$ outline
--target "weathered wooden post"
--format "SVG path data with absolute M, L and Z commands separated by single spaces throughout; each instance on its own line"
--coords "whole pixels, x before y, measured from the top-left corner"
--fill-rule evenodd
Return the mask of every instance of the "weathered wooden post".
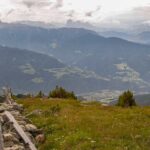
M 13 104 L 12 94 L 11 89 L 12 88 L 7 87 L 3 87 L 3 91 L 5 98 L 5 102 L 8 104 Z

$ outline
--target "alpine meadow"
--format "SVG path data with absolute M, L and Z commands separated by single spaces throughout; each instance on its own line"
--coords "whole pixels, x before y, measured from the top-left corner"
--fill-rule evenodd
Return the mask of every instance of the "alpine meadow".
M 149 0 L 76 0 L 6 0 L 0 2 L 0 150 L 150 150 L 150 5 Z

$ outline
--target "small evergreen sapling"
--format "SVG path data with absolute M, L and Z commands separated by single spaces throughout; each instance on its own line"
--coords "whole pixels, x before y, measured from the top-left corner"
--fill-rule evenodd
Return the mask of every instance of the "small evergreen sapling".
M 117 106 L 125 107 L 129 107 L 136 106 L 136 104 L 135 100 L 133 96 L 133 93 L 129 90 L 124 92 L 119 96 L 119 97 L 118 101 Z

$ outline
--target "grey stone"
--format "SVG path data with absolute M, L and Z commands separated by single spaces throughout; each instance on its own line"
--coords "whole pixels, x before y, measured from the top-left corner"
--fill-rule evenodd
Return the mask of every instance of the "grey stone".
M 46 139 L 46 138 L 44 134 L 40 134 L 36 136 L 35 139 L 37 143 L 44 143 Z
M 26 131 L 31 132 L 37 132 L 38 130 L 36 126 L 32 124 L 27 124 L 26 126 L 25 124 Z
M 12 134 L 10 133 L 7 133 L 3 134 L 4 141 L 13 141 L 13 137 L 14 138 Z
M 0 113 L 3 113 L 6 109 L 4 106 L 0 106 Z
M 4 147 L 11 147 L 15 144 L 11 141 L 6 141 L 8 142 L 4 142 Z

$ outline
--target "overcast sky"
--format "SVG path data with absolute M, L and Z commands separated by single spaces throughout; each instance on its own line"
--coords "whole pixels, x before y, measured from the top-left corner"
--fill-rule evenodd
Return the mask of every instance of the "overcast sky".
M 0 17 L 1 21 L 8 22 L 12 22 L 26 20 L 35 21 L 39 21 L 51 23 L 64 23 L 68 20 L 79 21 L 90 23 L 99 26 L 108 26 L 117 27 L 121 26 L 126 27 L 134 26 L 136 24 L 142 25 L 144 24 L 149 25 L 150 23 L 150 0 L 0 0 Z

